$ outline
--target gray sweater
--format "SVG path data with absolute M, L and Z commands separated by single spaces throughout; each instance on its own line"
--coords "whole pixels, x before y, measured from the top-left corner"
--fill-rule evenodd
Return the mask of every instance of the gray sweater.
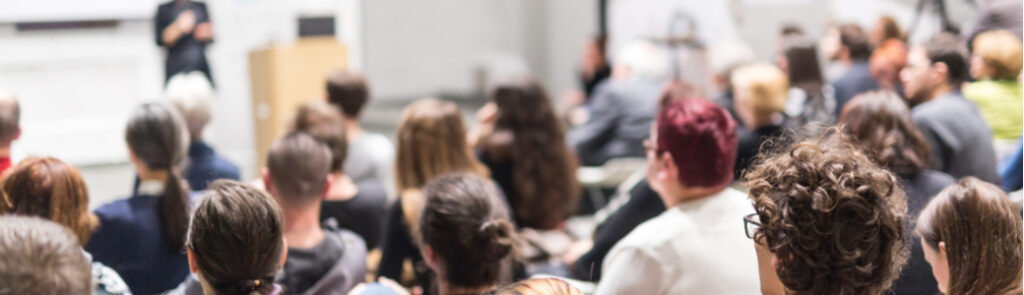
M 974 176 L 984 181 L 996 184 L 1000 181 L 997 174 L 995 151 L 992 142 L 992 133 L 976 106 L 965 98 L 958 92 L 953 92 L 948 94 L 914 106 L 911 111 L 914 120 L 930 144 L 932 156 L 932 169 L 945 172 L 958 179 L 968 176 Z

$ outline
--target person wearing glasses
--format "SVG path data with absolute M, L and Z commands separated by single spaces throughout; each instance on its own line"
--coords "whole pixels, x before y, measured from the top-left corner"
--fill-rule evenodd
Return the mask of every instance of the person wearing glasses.
M 756 213 L 743 218 L 747 237 L 754 240 L 758 261 L 762 294 L 883 294 L 900 274 L 908 256 L 907 229 L 903 224 L 907 209 L 905 195 L 896 176 L 873 162 L 847 139 L 835 126 L 815 140 L 797 143 L 788 150 L 766 158 L 745 175 Z
M 758 293 L 757 274 L 757 262 L 753 245 L 745 237 L 737 222 L 754 209 L 744 193 L 728 187 L 732 180 L 737 147 L 736 124 L 724 109 L 705 99 L 682 99 L 668 104 L 661 110 L 651 132 L 652 136 L 646 143 L 647 165 L 646 177 L 649 184 L 658 194 L 668 209 L 656 217 L 641 224 L 615 245 L 604 260 L 601 279 L 594 294 L 754 294 Z

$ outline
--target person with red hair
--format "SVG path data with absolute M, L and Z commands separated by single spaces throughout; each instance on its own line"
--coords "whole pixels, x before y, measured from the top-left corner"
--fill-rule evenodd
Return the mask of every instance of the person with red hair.
M 899 73 L 907 64 L 907 56 L 908 50 L 906 45 L 903 41 L 896 39 L 888 39 L 883 42 L 872 54 L 869 61 L 869 67 L 871 75 L 879 84 L 880 88 L 886 90 L 891 90 L 897 92 L 902 92 L 902 87 L 900 80 Z
M 594 294 L 756 294 L 759 289 L 756 257 L 753 253 L 753 244 L 745 240 L 743 229 L 733 225 L 737 219 L 754 212 L 752 204 L 744 193 L 728 187 L 732 180 L 737 148 L 736 124 L 725 110 L 705 99 L 682 99 L 668 104 L 662 108 L 651 131 L 652 137 L 645 143 L 647 158 L 647 181 L 668 208 L 665 212 L 639 226 L 615 245 L 604 260 L 602 278 Z

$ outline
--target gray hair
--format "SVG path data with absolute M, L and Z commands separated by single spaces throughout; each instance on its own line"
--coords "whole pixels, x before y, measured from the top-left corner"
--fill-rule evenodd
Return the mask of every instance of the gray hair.
M 28 217 L 9 215 L 0 217 L 0 251 L 4 256 L 0 261 L 0 295 L 17 294 L 69 294 L 82 295 L 91 294 L 93 290 L 91 266 L 82 251 L 78 239 L 66 228 L 53 222 L 36 217 Z
M 666 51 L 650 42 L 642 40 L 636 40 L 628 43 L 619 49 L 614 60 L 615 66 L 624 66 L 629 68 L 634 76 L 642 77 L 653 80 L 662 80 L 668 75 L 670 62 Z
M 211 84 L 204 74 L 200 72 L 190 72 L 175 75 L 168 82 L 164 95 L 178 110 L 186 123 L 188 131 L 192 139 L 198 139 L 202 137 L 202 132 L 211 119 L 210 103 L 214 95 L 214 92 Z

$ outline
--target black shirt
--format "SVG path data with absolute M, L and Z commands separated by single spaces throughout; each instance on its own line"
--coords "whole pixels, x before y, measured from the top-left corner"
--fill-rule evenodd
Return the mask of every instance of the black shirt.
M 410 234 L 409 226 L 406 222 L 401 200 L 399 199 L 389 208 L 385 225 L 385 231 L 381 241 L 382 256 L 379 264 L 377 276 L 396 280 L 401 278 L 402 271 L 404 262 L 408 259 L 412 263 L 416 277 L 416 282 L 423 287 L 426 293 L 430 294 L 433 288 L 430 288 L 433 277 L 433 273 L 423 260 L 418 247 L 414 244 Z
M 602 263 L 605 257 L 614 245 L 640 224 L 659 215 L 667 209 L 659 196 L 649 185 L 645 179 L 636 185 L 630 192 L 630 197 L 629 201 L 613 213 L 602 223 L 596 228 L 593 239 L 593 247 L 576 261 L 573 276 L 577 279 L 592 281 L 600 281 L 602 270 Z
M 387 199 L 387 193 L 379 183 L 374 180 L 366 180 L 356 183 L 359 192 L 351 199 L 340 201 L 327 200 L 322 203 L 321 212 L 321 220 L 332 218 L 336 220 L 339 227 L 350 230 L 362 237 L 366 244 L 368 250 L 375 249 L 378 244 L 384 221 Z
M 944 188 L 954 183 L 955 179 L 946 173 L 929 170 L 925 170 L 913 176 L 901 176 L 901 184 L 906 194 L 908 211 L 906 221 L 906 231 L 910 233 L 919 212 L 926 206 L 928 202 Z M 912 234 L 908 234 L 910 250 L 910 256 L 900 276 L 892 285 L 893 294 L 899 295 L 906 294 L 939 294 L 937 283 L 932 274 L 930 266 L 925 259 L 920 239 Z
M 279 283 L 284 286 L 289 294 L 296 294 L 303 293 L 317 283 L 320 279 L 326 275 L 342 256 L 344 251 L 344 243 L 339 235 L 329 233 L 325 232 L 323 240 L 318 244 L 312 248 L 306 249 L 295 248 L 289 247 L 286 261 L 283 267 L 284 276 Z
M 742 126 L 738 126 L 736 131 L 738 143 L 737 150 L 737 156 L 735 162 L 734 179 L 739 181 L 743 171 L 750 167 L 761 150 L 762 144 L 774 137 L 779 136 L 784 134 L 782 126 L 776 125 L 769 125 L 756 128 L 752 130 Z
M 155 19 L 155 29 L 156 45 L 167 48 L 165 68 L 165 82 L 176 74 L 197 71 L 203 72 L 212 83 L 212 78 L 205 54 L 207 42 L 195 39 L 193 33 L 182 35 L 171 47 L 163 42 L 163 31 L 174 22 L 181 13 L 187 10 L 192 10 L 195 15 L 196 26 L 211 21 L 205 3 L 193 1 L 172 1 L 159 6 Z

